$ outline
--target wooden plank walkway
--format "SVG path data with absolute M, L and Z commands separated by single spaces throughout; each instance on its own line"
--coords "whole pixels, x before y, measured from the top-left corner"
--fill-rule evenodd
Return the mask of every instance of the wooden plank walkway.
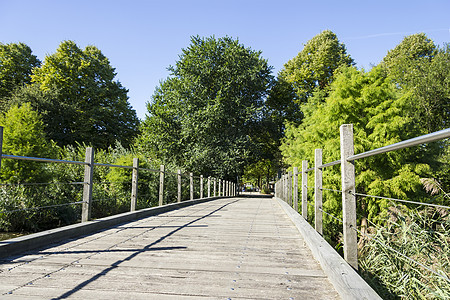
M 150 217 L 122 225 L 77 239 L 67 241 L 41 251 L 35 251 L 0 264 L 0 295 L 2 299 L 161 299 L 338 299 L 339 296 L 305 244 L 298 231 L 277 202 L 269 198 L 247 197 L 215 200 Z

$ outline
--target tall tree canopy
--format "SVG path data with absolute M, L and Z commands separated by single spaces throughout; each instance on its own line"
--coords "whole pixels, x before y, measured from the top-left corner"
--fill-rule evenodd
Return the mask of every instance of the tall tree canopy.
M 16 43 L 4 44 L 0 43 L 0 109 L 5 110 L 7 99 L 15 89 L 22 87 L 22 86 L 31 82 L 32 69 L 39 66 L 40 62 L 35 55 L 32 54 L 32 50 L 26 44 L 20 43 Z
M 314 110 L 319 103 L 323 102 L 328 92 L 327 88 L 333 80 L 333 76 L 336 70 L 341 67 L 354 65 L 353 59 L 348 55 L 344 44 L 340 42 L 335 34 L 329 30 L 325 30 L 308 41 L 298 55 L 287 62 L 279 73 L 271 89 L 266 103 L 269 114 L 276 125 L 283 136 L 285 128 L 285 123 L 288 122 L 298 125 L 302 122 L 305 111 L 310 110 Z M 320 93 L 322 97 L 313 97 L 313 95 Z
M 410 102 L 411 94 L 400 89 L 397 86 L 381 67 L 376 67 L 369 72 L 359 71 L 351 66 L 340 71 L 331 85 L 330 93 L 325 102 L 313 112 L 307 115 L 300 126 L 288 126 L 286 136 L 281 148 L 287 163 L 292 166 L 300 166 L 303 159 L 314 161 L 314 149 L 323 148 L 324 163 L 340 159 L 339 128 L 341 124 L 354 124 L 355 153 L 360 153 L 418 136 L 424 133 L 424 129 L 412 116 Z M 419 178 L 431 176 L 440 149 L 435 143 L 424 147 L 416 147 L 392 152 L 361 160 L 355 162 L 357 177 L 357 192 L 406 199 L 424 200 L 425 194 Z M 358 216 L 367 217 L 373 221 L 383 220 L 381 213 L 386 212 L 390 202 L 371 198 L 358 199 Z M 340 190 L 340 170 L 334 167 L 324 169 L 324 188 Z M 324 210 L 337 215 L 341 214 L 341 196 L 335 193 L 325 191 Z M 329 218 L 326 222 L 335 222 Z M 329 230 L 333 227 L 323 226 Z
M 422 63 L 426 63 L 430 62 L 436 53 L 437 48 L 433 41 L 428 38 L 424 33 L 410 35 L 405 37 L 400 44 L 393 49 L 389 51 L 382 61 L 381 64 L 388 72 L 391 76 L 393 76 L 398 83 L 406 83 L 414 73 L 418 71 L 418 65 Z
M 308 41 L 298 55 L 286 63 L 279 76 L 292 85 L 297 95 L 296 101 L 300 102 L 304 102 L 318 89 L 324 89 L 332 80 L 334 71 L 340 67 L 353 65 L 353 59 L 347 54 L 345 45 L 338 40 L 336 34 L 329 30 L 325 30 Z
M 139 141 L 140 145 L 166 162 L 170 161 L 198 173 L 233 177 L 241 173 L 244 164 L 250 160 L 253 153 L 258 146 L 253 137 L 258 130 L 258 125 L 265 96 L 272 79 L 271 68 L 265 59 L 261 58 L 261 53 L 245 47 L 237 40 L 227 37 L 217 39 L 213 37 L 203 38 L 197 36 L 191 38 L 191 45 L 183 50 L 176 64 L 170 67 L 171 76 L 160 84 L 148 106 L 148 115 L 142 126 L 143 133 Z
M 415 107 L 411 111 L 416 119 L 423 124 L 429 133 L 449 127 L 450 121 L 450 91 L 449 87 L 450 77 L 450 48 L 449 43 L 442 48 L 437 47 L 423 32 L 405 37 L 402 42 L 389 52 L 380 64 L 395 81 L 400 84 L 403 89 L 408 90 L 411 94 L 411 106 Z
M 126 90 L 119 81 L 114 81 L 115 71 L 101 51 L 94 46 L 87 46 L 83 51 L 72 41 L 63 41 L 55 53 L 46 57 L 41 67 L 34 70 L 31 81 L 46 95 L 38 95 L 35 89 L 20 92 L 17 97 L 19 102 L 28 102 L 29 96 L 34 97 L 38 109 L 44 116 L 44 121 L 53 124 L 49 137 L 62 145 L 74 144 L 76 142 L 84 142 L 100 148 L 106 148 L 117 140 L 126 145 L 130 144 L 136 133 L 139 122 L 135 112 L 129 104 Z M 40 105 L 39 99 L 45 99 L 46 105 Z M 54 105 L 47 105 L 50 100 Z

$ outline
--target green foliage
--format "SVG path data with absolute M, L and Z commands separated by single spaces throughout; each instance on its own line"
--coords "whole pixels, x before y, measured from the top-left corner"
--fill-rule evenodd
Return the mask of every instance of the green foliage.
M 417 72 L 417 66 L 422 63 L 431 61 L 436 53 L 436 47 L 433 42 L 423 32 L 405 37 L 402 42 L 393 49 L 389 51 L 387 55 L 383 59 L 381 64 L 388 72 L 391 76 L 395 78 L 398 83 L 404 83 L 408 81 L 410 76 Z
M 127 91 L 118 81 L 114 81 L 115 73 L 108 60 L 99 49 L 93 46 L 87 46 L 83 51 L 72 41 L 63 41 L 55 53 L 46 57 L 41 67 L 35 69 L 32 76 L 32 80 L 44 93 L 38 94 L 35 89 L 27 89 L 15 95 L 18 102 L 33 102 L 35 107 L 54 125 L 49 132 L 49 138 L 53 139 L 60 145 L 70 145 L 76 142 L 90 144 L 98 148 L 105 149 L 117 140 L 126 146 L 131 143 L 136 134 L 138 123 L 137 115 L 128 102 Z
M 84 170 L 84 166 L 80 165 L 53 163 L 39 163 L 41 173 L 46 175 L 45 181 L 41 178 L 34 177 L 31 184 L 0 184 L 0 231 L 22 231 L 33 232 L 79 222 L 81 215 L 81 204 L 65 205 L 65 204 L 82 201 Z M 130 207 L 131 189 L 131 169 L 114 168 L 98 166 L 94 168 L 93 202 L 92 217 L 94 219 L 128 211 Z M 140 168 L 157 169 L 155 163 L 151 163 L 144 157 L 133 150 L 127 149 L 117 143 L 114 148 L 110 147 L 106 150 L 100 150 L 94 153 L 96 162 L 117 165 L 132 166 L 133 157 L 140 157 Z M 137 209 L 149 207 L 157 205 L 159 181 L 159 173 L 146 170 L 140 170 L 139 175 L 138 196 Z M 57 149 L 57 159 L 71 161 L 84 161 L 86 145 L 77 145 Z M 58 206 L 40 209 L 33 209 L 40 206 Z M 32 208 L 25 211 L 19 209 Z M 3 159 L 2 164 L 7 161 Z
M 39 66 L 40 62 L 34 54 L 33 56 L 31 49 L 26 45 L 22 43 L 17 43 L 4 44 L 0 43 L 0 111 L 5 109 L 5 105 L 7 105 L 8 99 L 7 99 L 15 89 L 19 88 L 31 82 L 31 77 L 32 69 Z
M 408 87 L 412 92 L 414 96 L 415 112 L 415 118 L 425 125 L 428 132 L 433 132 L 450 127 L 450 44 L 447 44 L 444 48 L 436 50 L 434 55 L 431 60 L 423 60 L 415 63 L 415 69 L 409 77 Z
M 318 108 L 307 113 L 303 122 L 299 127 L 289 125 L 281 149 L 287 163 L 292 166 L 300 166 L 303 159 L 314 161 L 314 149 L 323 148 L 324 163 L 340 159 L 339 128 L 341 124 L 354 124 L 355 153 L 360 153 L 421 135 L 424 131 L 410 116 L 409 93 L 402 93 L 380 67 L 369 72 L 359 71 L 352 67 L 341 70 L 330 87 L 330 94 Z M 357 192 L 374 195 L 421 200 L 425 197 L 419 177 L 429 176 L 440 149 L 434 145 L 428 146 L 405 149 L 361 160 L 355 162 L 357 177 Z M 382 213 L 390 203 L 369 198 L 359 198 L 358 203 L 358 215 L 381 223 L 383 219 Z M 337 216 L 341 215 L 340 195 L 325 190 L 324 210 Z M 338 168 L 326 168 L 324 172 L 324 188 L 340 190 L 340 172 Z M 338 232 L 326 232 L 328 238 L 338 242 Z M 324 223 L 334 223 L 334 221 L 326 217 Z M 330 230 L 334 227 L 324 224 L 325 230 Z
M 423 33 L 406 36 L 402 42 L 387 54 L 380 65 L 381 65 L 395 81 L 399 85 L 406 90 L 410 91 L 412 97 L 410 105 L 414 107 L 411 112 L 416 120 L 424 124 L 429 133 L 443 129 L 448 127 L 449 123 L 450 110 L 449 106 L 450 100 L 450 89 L 448 88 L 450 80 L 450 46 L 447 44 L 444 48 L 439 48 Z
M 272 161 L 267 159 L 263 159 L 257 162 L 246 166 L 244 172 L 242 179 L 242 183 L 250 183 L 255 186 L 257 186 L 260 190 L 265 189 L 265 191 L 268 191 L 268 185 L 271 179 L 275 177 L 278 171 L 279 166 Z
M 175 65 L 169 68 L 171 76 L 160 84 L 148 106 L 149 115 L 142 126 L 142 134 L 138 143 L 139 147 L 150 153 L 154 153 L 161 160 L 179 165 L 198 174 L 224 176 L 232 178 L 241 173 L 242 167 L 249 159 L 256 146 L 252 139 L 253 133 L 258 122 L 263 104 L 263 98 L 272 79 L 267 61 L 261 58 L 260 53 L 245 47 L 237 41 L 228 37 L 217 39 L 213 37 L 201 38 L 197 36 L 191 38 L 191 45 L 183 51 Z
M 416 264 L 389 249 L 392 248 L 404 255 L 432 269 L 445 277 L 450 273 L 450 219 L 447 211 L 440 209 L 425 209 L 420 211 L 400 209 L 396 207 L 389 207 L 388 211 L 390 217 L 386 227 L 377 229 L 371 228 L 374 232 L 373 237 L 365 240 L 365 245 L 361 250 L 359 262 L 362 274 L 366 279 L 384 299 L 395 299 L 399 297 L 407 299 L 450 299 L 450 285 L 448 281 Z
M 325 30 L 308 41 L 301 52 L 295 57 L 286 63 L 279 76 L 292 85 L 296 92 L 298 97 L 296 100 L 300 103 L 305 102 L 318 89 L 323 89 L 332 82 L 333 75 L 335 70 L 342 66 L 349 66 L 353 65 L 353 59 L 346 52 L 345 44 L 340 43 L 336 35 L 331 30 Z
M 14 106 L 4 115 L 0 115 L 0 126 L 4 126 L 3 139 L 3 153 L 11 155 L 51 158 L 54 157 L 55 147 L 52 142 L 47 142 L 44 130 L 44 125 L 41 118 L 37 112 L 33 111 L 29 104 L 25 104 L 20 107 Z M 0 178 L 3 182 L 40 182 L 45 181 L 48 175 L 43 169 L 43 164 L 34 162 L 26 161 L 2 159 L 1 172 Z
M 359 71 L 354 68 L 341 66 L 335 69 L 329 85 L 321 89 L 319 84 L 308 92 L 302 86 L 305 100 L 300 108 L 303 115 L 302 124 L 288 123 L 285 136 L 280 147 L 286 163 L 291 166 L 300 166 L 303 159 L 314 162 L 314 149 L 323 148 L 324 163 L 340 159 L 339 128 L 341 124 L 354 124 L 355 154 L 378 148 L 448 127 L 449 79 L 449 46 L 439 50 L 423 33 L 408 37 L 387 55 L 381 64 L 369 72 Z M 434 298 L 445 299 L 449 297 L 448 282 L 417 266 L 413 265 L 393 252 L 385 249 L 387 245 L 443 274 L 448 274 L 449 262 L 448 212 L 440 210 L 429 212 L 408 204 L 404 209 L 412 209 L 408 214 L 401 214 L 393 209 L 391 201 L 366 197 L 357 197 L 357 217 L 363 227 L 369 218 L 375 226 L 382 225 L 378 230 L 370 228 L 377 235 L 368 241 L 361 238 L 360 244 L 367 243 L 361 253 L 362 257 L 360 263 L 365 277 L 385 299 L 408 298 Z M 430 198 L 424 191 L 445 191 L 450 181 L 448 173 L 449 154 L 448 141 L 444 140 L 415 147 L 395 151 L 355 161 L 356 177 L 356 192 L 445 205 L 450 205 L 448 194 L 440 193 Z M 339 250 L 342 239 L 342 224 L 324 214 L 324 237 Z M 342 218 L 341 197 L 339 193 L 324 190 L 323 210 L 339 218 Z M 324 169 L 323 182 L 325 189 L 341 190 L 340 170 L 337 166 Z M 314 218 L 312 208 L 308 206 L 309 222 Z M 298 102 L 303 102 L 297 88 Z M 312 200 L 312 190 L 307 195 Z
M 284 123 L 287 121 L 299 125 L 303 117 L 298 100 L 296 102 L 297 96 L 291 84 L 286 81 L 282 76 L 278 76 L 270 90 L 267 100 L 265 104 L 269 111 L 270 115 L 274 122 L 279 128 L 279 133 L 284 133 Z

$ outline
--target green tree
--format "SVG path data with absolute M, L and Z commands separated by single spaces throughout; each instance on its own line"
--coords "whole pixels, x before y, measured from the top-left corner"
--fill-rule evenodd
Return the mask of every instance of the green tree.
M 340 42 L 335 34 L 329 30 L 325 30 L 308 41 L 298 55 L 286 63 L 283 70 L 280 72 L 280 76 L 287 82 L 291 84 L 296 92 L 297 96 L 294 100 L 300 103 L 306 102 L 308 98 L 318 89 L 324 90 L 332 81 L 335 70 L 342 66 L 350 66 L 354 64 L 353 59 L 348 55 L 344 44 Z
M 265 104 L 268 112 L 271 118 L 278 128 L 281 134 L 284 132 L 284 124 L 286 121 L 294 123 L 298 125 L 300 124 L 303 117 L 303 114 L 300 108 L 300 105 L 297 100 L 297 96 L 291 84 L 286 81 L 284 77 L 280 74 L 274 82 L 269 92 L 267 100 Z
M 114 81 L 115 71 L 101 51 L 94 46 L 87 46 L 83 51 L 72 41 L 63 41 L 55 53 L 46 57 L 41 67 L 34 70 L 32 81 L 44 92 L 50 92 L 54 96 L 52 105 L 38 108 L 41 112 L 47 111 L 47 116 L 54 118 L 53 122 L 57 129 L 51 133 L 51 138 L 61 145 L 68 145 L 77 142 L 90 144 L 98 148 L 106 148 L 117 140 L 125 146 L 129 145 L 137 133 L 138 119 L 135 112 L 129 104 L 126 90 L 119 81 Z M 27 102 L 28 91 L 22 92 L 23 102 Z
M 436 53 L 436 47 L 433 41 L 428 38 L 423 32 L 405 37 L 400 44 L 393 49 L 389 51 L 382 61 L 381 64 L 398 83 L 406 83 L 418 70 L 419 65 L 425 62 L 430 62 Z
M 8 98 L 14 90 L 30 83 L 31 79 L 32 69 L 39 66 L 40 62 L 35 55 L 33 55 L 30 47 L 22 43 L 16 43 L 4 44 L 0 43 L 0 109 L 5 110 L 4 106 L 8 103 Z
M 242 180 L 245 183 L 250 183 L 256 186 L 261 190 L 269 191 L 269 185 L 270 181 L 275 177 L 279 169 L 277 164 L 270 160 L 266 159 L 262 159 L 262 160 L 246 166 L 244 172 Z
M 37 112 L 33 111 L 30 104 L 25 104 L 20 107 L 14 106 L 4 115 L 0 115 L 0 126 L 4 126 L 3 139 L 3 147 L 2 152 L 9 155 L 50 158 L 55 157 L 55 148 L 53 144 L 47 141 L 44 130 L 44 125 L 41 118 Z M 41 182 L 46 180 L 48 175 L 44 168 L 44 164 L 35 162 L 7 159 L 3 159 L 1 167 L 2 168 L 0 177 L 2 181 L 11 182 Z
M 425 130 L 408 114 L 411 94 L 400 90 L 382 68 L 377 67 L 366 73 L 352 67 L 341 70 L 331 85 L 331 91 L 325 102 L 305 117 L 304 122 L 299 126 L 289 125 L 281 148 L 285 161 L 291 166 L 300 166 L 303 159 L 314 161 L 314 149 L 323 148 L 324 163 L 340 159 L 339 128 L 341 124 L 354 124 L 355 153 L 360 153 L 421 135 Z M 357 175 L 356 190 L 360 193 L 423 201 L 426 197 L 419 178 L 429 176 L 439 153 L 439 148 L 431 145 L 428 147 L 416 147 L 397 151 L 361 160 L 355 161 Z M 387 201 L 369 198 L 358 198 L 358 211 L 359 221 L 367 217 L 373 221 L 382 222 L 386 208 L 391 204 Z M 332 213 L 337 216 L 341 215 L 341 196 L 325 190 L 324 210 Z M 334 167 L 324 169 L 324 188 L 340 190 L 340 170 Z M 336 232 L 329 231 L 332 226 L 324 225 L 327 237 L 336 240 Z M 335 223 L 333 220 L 326 218 L 325 223 Z
M 198 37 L 191 37 L 191 44 L 187 49 L 183 49 L 179 59 L 174 66 L 168 67 L 172 75 L 160 84 L 148 106 L 149 115 L 144 122 L 139 144 L 148 151 L 166 161 L 171 161 L 192 171 L 206 175 L 228 176 L 233 179 L 242 172 L 243 165 L 249 160 L 256 146 L 252 139 L 252 133 L 258 123 L 266 94 L 272 79 L 271 68 L 258 52 L 245 47 L 236 40 L 228 37 L 217 39 L 213 37 L 203 38 Z
M 432 58 L 420 59 L 409 62 L 411 68 L 409 72 L 403 72 L 404 87 L 410 91 L 412 95 L 411 108 L 411 112 L 414 116 L 426 129 L 429 133 L 447 128 L 449 127 L 450 121 L 450 45 L 447 44 L 443 49 L 436 49 Z M 408 64 L 404 62 L 403 66 Z

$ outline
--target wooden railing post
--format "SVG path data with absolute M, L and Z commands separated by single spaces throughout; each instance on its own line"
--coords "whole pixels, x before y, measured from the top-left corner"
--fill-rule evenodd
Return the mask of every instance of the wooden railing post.
M 229 196 L 228 193 L 228 188 L 229 182 L 227 181 L 226 180 L 224 184 L 223 188 L 224 186 L 224 190 L 223 192 L 224 196 L 227 196 L 225 197 Z
M 227 184 L 226 180 L 222 180 L 222 197 L 226 197 L 228 195 L 225 195 L 225 187 Z
M 3 128 L 4 127 L 0 126 L 0 171 L 1 169 L 2 153 L 3 136 Z
M 355 170 L 353 162 L 348 162 L 347 157 L 354 155 L 353 126 L 352 124 L 345 124 L 340 126 L 341 169 L 342 200 L 343 216 L 343 235 L 344 243 L 343 247 L 344 253 L 344 258 L 354 269 L 358 270 L 357 249 L 356 215 L 356 199 L 354 195 L 355 191 Z
M 223 190 L 222 194 L 224 197 L 228 196 L 226 194 L 226 189 L 227 181 L 223 180 Z
M 190 200 L 193 200 L 194 198 L 194 182 L 193 173 L 190 173 Z
M 284 180 L 284 200 L 287 204 L 288 202 L 288 176 L 289 178 L 288 172 L 286 175 L 285 173 Z
M 160 167 L 160 177 L 159 194 L 159 206 L 162 206 L 164 202 L 164 187 L 165 171 L 165 167 L 166 166 L 162 165 Z
M 292 195 L 292 171 L 289 171 L 287 177 L 287 202 L 291 207 L 293 206 Z
M 177 171 L 177 202 L 180 203 L 182 199 L 182 178 L 181 171 L 179 168 Z
M 86 147 L 85 161 L 88 165 L 85 165 L 84 180 L 83 196 L 82 213 L 82 222 L 88 222 L 91 218 L 92 191 L 93 189 L 93 179 L 94 157 L 94 151 L 92 147 Z
M 139 158 L 133 158 L 133 164 L 132 179 L 132 183 L 131 202 L 131 206 L 130 211 L 135 211 L 136 209 L 137 200 L 138 194 L 138 174 L 139 162 Z
M 200 197 L 198 198 L 202 199 L 203 197 L 203 187 L 204 189 L 203 184 L 203 175 L 200 175 Z
M 314 187 L 315 191 L 314 195 L 315 201 L 315 228 L 318 233 L 322 235 L 323 233 L 323 224 L 322 217 L 323 219 L 322 208 L 322 169 L 318 169 L 322 164 L 322 149 L 315 149 L 315 166 L 314 164 L 315 183 Z
M 307 202 L 307 189 L 308 179 L 308 175 L 306 171 L 308 168 L 308 162 L 307 160 L 303 160 L 302 163 L 302 190 L 302 215 L 305 220 L 307 220 L 308 211 Z
M 274 187 L 274 191 L 275 197 L 279 198 L 278 191 L 278 181 L 276 181 Z
M 298 212 L 298 167 L 294 167 L 293 170 L 293 203 L 294 201 L 293 206 L 295 211 Z
M 209 175 L 207 182 L 207 197 L 210 198 L 211 196 L 211 178 Z
M 218 179 L 218 195 L 220 198 L 221 194 L 221 179 Z
M 228 191 L 229 181 L 225 181 L 224 190 L 224 194 L 225 196 L 229 196 Z

